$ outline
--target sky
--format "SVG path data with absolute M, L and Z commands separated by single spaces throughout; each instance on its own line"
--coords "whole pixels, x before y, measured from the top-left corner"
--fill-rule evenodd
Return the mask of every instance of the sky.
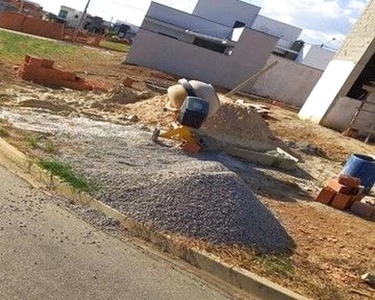
M 335 38 L 336 40 L 327 44 L 327 46 L 337 49 L 343 41 L 358 18 L 369 0 L 243 0 L 246 2 L 262 7 L 261 14 L 275 19 L 304 29 L 301 38 L 311 44 L 319 44 L 326 43 Z M 100 16 L 107 20 L 121 20 L 140 25 L 150 4 L 151 0 L 91 0 L 89 11 L 90 14 Z M 75 8 L 79 10 L 83 10 L 87 0 L 33 0 L 43 6 L 45 10 L 55 13 L 59 12 L 60 5 L 64 5 Z M 192 12 L 198 0 L 157 0 L 154 2 L 159 2 L 188 12 Z

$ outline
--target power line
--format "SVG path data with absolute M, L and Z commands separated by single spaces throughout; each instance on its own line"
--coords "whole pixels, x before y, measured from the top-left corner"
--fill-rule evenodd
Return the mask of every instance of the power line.
M 109 1 L 111 2 L 118 5 L 126 7 L 132 9 L 144 12 L 147 12 L 147 9 L 144 9 L 132 6 L 122 3 L 121 3 L 114 1 Z

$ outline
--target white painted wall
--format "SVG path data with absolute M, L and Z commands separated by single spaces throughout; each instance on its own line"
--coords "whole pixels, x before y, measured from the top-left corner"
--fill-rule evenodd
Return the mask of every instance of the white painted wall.
M 213 22 L 190 14 L 158 3 L 152 2 L 152 3 L 147 13 L 146 17 L 172 24 L 180 27 L 186 29 L 199 33 L 205 34 L 220 38 L 226 39 L 231 37 L 232 33 L 232 28 L 228 27 L 224 25 Z M 144 24 L 141 26 L 144 27 Z
M 239 21 L 245 23 L 247 27 L 251 27 L 261 8 L 239 0 L 199 0 L 193 12 L 194 15 L 213 21 L 214 21 L 232 28 L 236 21 Z
M 79 23 L 79 21 L 83 14 L 83 12 L 66 6 L 61 6 L 60 11 L 60 12 L 63 11 L 61 10 L 69 12 L 66 18 L 64 18 L 67 22 L 68 23 L 67 25 L 71 27 L 77 27 Z
M 209 83 L 227 88 L 233 88 L 263 68 L 278 40 L 274 37 L 249 29 L 245 29 L 239 41 L 230 56 L 199 47 L 194 45 L 176 40 L 141 28 L 131 48 L 126 60 L 127 63 L 140 65 L 173 74 L 183 77 L 205 81 Z
M 307 66 L 308 66 L 319 69 L 324 71 L 327 67 L 330 62 L 334 57 L 337 53 L 320 47 L 321 46 L 313 45 L 308 45 L 306 44 L 300 53 L 299 57 L 297 58 L 297 62 L 298 62 Z
M 302 32 L 302 29 L 288 24 L 277 21 L 273 19 L 268 18 L 261 15 L 258 15 L 255 20 L 251 28 L 280 38 L 282 40 L 288 41 L 293 43 L 298 39 Z
M 302 119 L 312 121 L 316 123 L 320 123 L 334 103 L 342 88 L 345 84 L 349 76 L 355 68 L 355 63 L 351 61 L 337 60 L 332 60 L 329 64 L 326 70 L 308 98 L 301 110 L 298 116 Z
M 280 101 L 284 103 L 298 107 L 302 107 L 313 89 L 319 80 L 323 73 L 322 71 L 302 65 L 288 59 L 275 55 L 271 55 L 266 65 L 270 65 L 273 61 L 277 61 L 279 65 L 277 65 L 267 73 L 260 77 L 257 81 L 251 88 L 247 90 L 248 92 Z
M 285 23 L 281 22 L 259 15 L 258 15 L 254 22 L 252 26 L 253 29 L 275 36 L 279 38 L 278 47 L 273 51 L 283 55 L 289 53 L 281 49 L 288 49 L 292 49 L 293 45 L 298 39 L 302 32 L 302 29 Z

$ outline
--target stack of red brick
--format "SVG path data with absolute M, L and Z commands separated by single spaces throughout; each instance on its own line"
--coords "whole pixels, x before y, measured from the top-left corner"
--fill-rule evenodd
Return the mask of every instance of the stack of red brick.
M 315 200 L 324 204 L 328 205 L 340 210 L 345 210 L 350 208 L 356 202 L 360 202 L 364 197 L 363 191 L 363 187 L 361 187 L 361 183 L 360 179 L 344 175 L 340 175 L 339 178 L 331 179 L 325 188 L 324 187 Z
M 78 77 L 76 73 L 72 72 L 66 72 L 59 70 L 53 68 L 54 62 L 53 60 L 36 58 L 37 57 L 26 56 L 24 64 L 18 68 L 18 76 L 25 80 L 34 82 L 39 84 L 43 84 L 55 87 L 64 87 L 77 90 L 95 90 L 108 91 L 111 87 L 110 83 L 103 82 L 91 81 Z

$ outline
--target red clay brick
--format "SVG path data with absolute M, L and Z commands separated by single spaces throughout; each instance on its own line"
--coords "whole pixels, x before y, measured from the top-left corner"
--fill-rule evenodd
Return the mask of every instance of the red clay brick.
M 344 210 L 350 207 L 352 197 L 344 194 L 338 193 L 333 200 L 331 206 L 335 208 L 340 210 Z
M 344 194 L 347 195 L 355 195 L 358 193 L 358 189 L 355 189 L 349 186 L 346 186 L 338 182 L 338 179 L 331 179 L 328 183 L 327 185 L 338 193 Z
M 76 73 L 68 72 L 64 72 L 53 68 L 53 61 L 41 59 L 29 56 L 26 56 L 24 65 L 19 69 L 18 74 L 22 79 L 35 82 L 35 83 L 42 84 L 59 87 L 65 87 L 78 90 L 101 90 L 106 91 L 110 89 L 110 83 L 102 82 L 98 82 L 86 80 L 77 76 Z
M 316 201 L 327 205 L 331 205 L 330 204 L 336 195 L 337 194 L 336 191 L 335 191 L 329 187 L 326 187 L 322 189 L 322 190 L 319 194 L 316 199 Z
M 126 87 L 127 87 L 131 88 L 133 84 L 137 82 L 137 81 L 129 77 L 128 77 L 123 81 L 123 85 Z
M 359 188 L 361 184 L 361 180 L 358 178 L 353 177 L 346 175 L 340 175 L 338 181 L 340 184 L 354 188 L 358 189 Z

